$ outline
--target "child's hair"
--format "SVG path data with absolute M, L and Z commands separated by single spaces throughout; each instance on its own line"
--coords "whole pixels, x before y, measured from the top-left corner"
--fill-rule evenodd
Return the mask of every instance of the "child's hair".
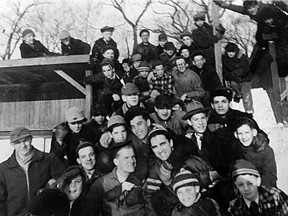
M 237 129 L 244 125 L 248 125 L 251 129 L 257 129 L 255 122 L 251 119 L 247 117 L 242 117 L 240 118 L 235 122 L 234 131 L 237 131 Z
M 164 68 L 164 63 L 163 62 L 159 60 L 156 60 L 152 62 L 152 68 L 153 70 L 157 67 L 156 66 L 162 65 Z

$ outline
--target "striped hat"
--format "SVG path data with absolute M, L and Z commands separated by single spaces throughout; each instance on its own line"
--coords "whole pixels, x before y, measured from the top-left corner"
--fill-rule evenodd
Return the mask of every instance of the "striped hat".
M 151 68 L 148 62 L 144 60 L 145 61 L 143 61 L 138 65 L 140 66 L 136 69 L 140 72 L 143 71 L 151 71 Z
M 190 171 L 183 169 L 184 170 L 180 170 L 180 172 L 175 175 L 173 182 L 173 189 L 175 193 L 176 193 L 178 189 L 182 187 L 193 186 L 200 186 L 200 184 L 198 180 Z
M 232 177 L 233 179 L 240 175 L 243 175 L 248 174 L 253 175 L 257 177 L 260 177 L 260 175 L 258 171 L 254 165 L 250 162 L 243 159 L 240 159 L 236 161 L 233 168 Z

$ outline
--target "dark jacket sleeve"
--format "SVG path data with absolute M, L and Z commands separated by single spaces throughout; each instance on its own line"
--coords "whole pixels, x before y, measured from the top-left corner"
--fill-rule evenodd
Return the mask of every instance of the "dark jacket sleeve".
M 2 165 L 0 168 L 0 216 L 6 216 L 6 206 L 7 194 L 7 190 L 5 180 L 6 182 L 5 177 L 2 170 Z
M 50 172 L 52 173 L 50 173 L 54 180 L 58 179 L 64 172 L 65 168 L 64 163 L 62 163 L 60 159 L 53 153 L 50 153 L 51 155 Z

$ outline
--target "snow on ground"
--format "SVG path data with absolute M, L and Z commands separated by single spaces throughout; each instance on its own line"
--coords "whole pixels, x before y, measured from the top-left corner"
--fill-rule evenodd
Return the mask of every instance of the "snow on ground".
M 281 124 L 277 125 L 275 119 L 268 96 L 263 89 L 259 88 L 260 89 L 253 89 L 252 92 L 254 103 L 254 108 L 255 112 L 254 117 L 258 123 L 261 128 L 267 133 L 270 139 L 270 143 L 275 153 L 276 160 L 278 172 L 278 187 L 288 194 L 288 186 L 287 182 L 288 178 L 288 173 L 286 170 L 288 163 L 288 142 L 285 138 L 288 134 L 288 127 L 285 127 Z M 0 140 L 1 149 L 0 154 L 0 162 L 4 161 L 10 156 L 12 152 L 12 148 L 9 143 L 9 140 Z M 49 152 L 51 139 L 35 138 L 33 140 L 33 145 L 37 148 L 43 151 Z M 244 110 L 242 103 L 237 104 L 233 102 L 232 107 L 235 109 Z

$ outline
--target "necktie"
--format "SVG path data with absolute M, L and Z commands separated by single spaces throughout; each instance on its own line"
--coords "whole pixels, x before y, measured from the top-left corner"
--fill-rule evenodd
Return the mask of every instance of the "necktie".
M 259 215 L 259 211 L 257 203 L 254 201 L 252 201 L 250 205 L 249 212 L 250 210 L 251 215 L 256 216 L 257 216 Z

